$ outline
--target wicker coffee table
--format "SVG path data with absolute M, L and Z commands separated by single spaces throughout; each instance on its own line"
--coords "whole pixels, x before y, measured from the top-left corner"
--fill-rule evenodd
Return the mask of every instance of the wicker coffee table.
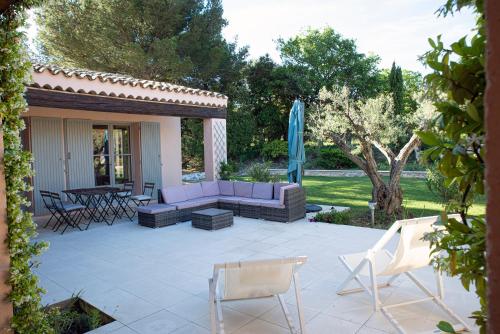
M 213 208 L 208 208 L 210 209 L 206 209 L 192 212 L 192 227 L 208 230 L 216 230 L 231 226 L 233 225 L 233 212 L 229 210 L 225 210 Z

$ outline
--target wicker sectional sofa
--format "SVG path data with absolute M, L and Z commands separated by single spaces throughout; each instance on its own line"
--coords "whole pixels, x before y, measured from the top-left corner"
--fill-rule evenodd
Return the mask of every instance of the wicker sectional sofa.
M 165 203 L 176 207 L 179 221 L 190 221 L 192 212 L 207 208 L 219 208 L 233 211 L 233 215 L 282 222 L 291 222 L 305 217 L 305 190 L 297 184 L 279 183 L 256 183 L 237 181 L 209 181 L 179 186 L 169 186 L 158 191 L 158 203 Z

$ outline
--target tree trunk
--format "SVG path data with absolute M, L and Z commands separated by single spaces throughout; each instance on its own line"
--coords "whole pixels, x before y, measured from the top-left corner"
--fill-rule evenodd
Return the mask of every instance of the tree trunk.
M 401 188 L 398 183 L 398 185 L 394 187 L 389 187 L 383 183 L 378 186 L 379 187 L 374 187 L 374 197 L 377 202 L 377 207 L 388 215 L 395 215 L 400 219 L 402 215 L 402 209 L 403 193 Z

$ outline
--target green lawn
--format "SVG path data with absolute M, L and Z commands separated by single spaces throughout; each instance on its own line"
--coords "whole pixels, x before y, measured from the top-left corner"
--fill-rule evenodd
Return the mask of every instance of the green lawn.
M 367 210 L 367 203 L 371 198 L 371 184 L 368 177 L 331 177 L 309 176 L 304 178 L 303 184 L 306 189 L 308 203 L 313 203 L 331 205 L 346 206 L 350 207 L 355 211 L 363 211 Z M 404 205 L 407 210 L 411 211 L 414 216 L 422 216 L 440 213 L 444 208 L 439 203 L 436 196 L 428 190 L 424 180 L 411 178 L 403 178 L 401 182 L 404 194 Z M 477 215 L 484 214 L 485 210 L 485 201 L 481 198 L 474 207 L 470 209 L 470 214 Z

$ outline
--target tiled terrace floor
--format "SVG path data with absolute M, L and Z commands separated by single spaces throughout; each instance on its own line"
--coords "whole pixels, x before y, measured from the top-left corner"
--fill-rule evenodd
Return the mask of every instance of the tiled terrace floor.
M 302 255 L 308 255 L 309 261 L 301 270 L 302 292 L 308 333 L 393 333 L 394 329 L 381 313 L 373 313 L 368 295 L 362 294 L 339 296 L 334 292 L 347 273 L 337 259 L 338 255 L 367 249 L 382 235 L 383 231 L 356 227 L 332 225 L 302 221 L 286 224 L 235 217 L 234 227 L 212 232 L 192 228 L 188 222 L 159 229 L 152 229 L 138 226 L 136 222 L 120 222 L 111 227 L 95 225 L 85 232 L 69 231 L 62 236 L 49 230 L 40 230 L 39 239 L 50 241 L 50 248 L 40 259 L 42 263 L 36 271 L 47 293 L 42 300 L 47 304 L 63 300 L 80 291 L 84 299 L 114 317 L 117 321 L 100 329 L 95 333 L 133 334 L 168 333 L 209 333 L 208 305 L 208 279 L 212 273 L 212 265 L 217 262 Z M 227 333 L 288 333 L 286 323 L 276 299 L 225 303 L 224 317 Z M 448 318 L 430 302 L 406 307 L 395 313 L 396 317 L 409 333 L 434 331 L 436 322 Z M 444 280 L 447 294 L 445 300 L 451 308 L 464 318 L 479 306 L 473 294 L 465 292 L 458 280 L 448 278 Z M 397 302 L 421 294 L 405 279 L 398 279 L 395 287 L 381 290 L 381 301 Z M 434 277 L 430 269 L 415 273 L 434 289 Z M 294 300 L 291 293 L 286 299 L 292 311 Z

